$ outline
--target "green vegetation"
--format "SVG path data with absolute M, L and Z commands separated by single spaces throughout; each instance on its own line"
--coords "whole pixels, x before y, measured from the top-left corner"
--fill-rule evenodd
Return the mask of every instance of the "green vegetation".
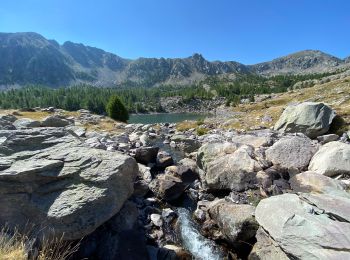
M 126 122 L 129 118 L 129 114 L 126 108 L 119 98 L 118 96 L 114 95 L 112 96 L 111 96 L 106 106 L 106 110 L 109 117 L 115 120 Z
M 227 106 L 235 106 L 240 103 L 242 98 L 248 99 L 254 101 L 254 94 L 264 94 L 284 92 L 292 88 L 296 82 L 321 78 L 332 74 L 330 73 L 324 73 L 322 74 L 296 75 L 290 75 L 267 77 L 258 76 L 254 74 L 248 74 L 236 75 L 234 79 L 220 76 L 209 77 L 195 85 L 179 86 L 166 85 L 151 88 L 123 86 L 116 88 L 98 88 L 86 85 L 82 85 L 65 88 L 54 89 L 41 86 L 30 86 L 20 89 L 13 89 L 0 92 L 0 108 L 9 109 L 40 107 L 45 107 L 52 106 L 70 111 L 74 111 L 82 108 L 87 109 L 95 113 L 102 114 L 106 113 L 106 105 L 111 96 L 117 95 L 130 113 L 161 112 L 165 112 L 160 102 L 161 98 L 166 97 L 181 96 L 182 100 L 179 105 L 186 104 L 196 98 L 203 99 L 211 99 L 218 96 L 225 97 Z M 310 84 L 305 84 L 305 87 L 310 87 Z

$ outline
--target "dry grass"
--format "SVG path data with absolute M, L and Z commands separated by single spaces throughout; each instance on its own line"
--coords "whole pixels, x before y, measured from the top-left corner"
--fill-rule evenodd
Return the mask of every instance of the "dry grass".
M 33 256 L 28 256 L 26 250 L 26 243 L 30 240 L 29 236 L 23 235 L 16 231 L 11 233 L 5 228 L 0 231 L 0 260 L 24 260 L 33 258 Z M 63 235 L 61 238 L 49 240 L 47 239 L 43 239 L 41 247 L 34 258 L 38 260 L 62 260 L 67 259 L 75 252 L 76 252 L 79 246 L 79 243 L 74 244 L 67 242 L 63 241 Z
M 176 124 L 176 129 L 179 131 L 186 131 L 190 129 L 196 128 L 198 126 L 196 121 L 192 121 L 186 120 L 182 122 Z

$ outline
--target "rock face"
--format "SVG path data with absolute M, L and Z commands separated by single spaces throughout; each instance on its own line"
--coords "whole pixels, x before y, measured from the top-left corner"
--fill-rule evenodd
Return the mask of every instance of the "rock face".
M 308 171 L 296 175 L 290 179 L 291 188 L 296 192 L 309 192 L 329 194 L 348 197 L 350 200 L 350 194 L 345 191 L 343 186 L 340 181 L 339 181 L 317 173 Z
M 310 102 L 305 102 L 300 104 L 292 106 L 288 106 L 274 126 L 274 130 L 287 133 L 295 133 L 299 132 L 304 134 L 311 138 L 315 138 L 320 135 L 325 134 L 329 129 L 333 119 L 335 116 L 335 112 L 328 106 L 322 103 Z
M 331 142 L 326 144 L 322 146 L 316 154 L 315 154 L 310 162 L 309 169 L 310 171 L 314 171 L 321 174 L 328 176 L 334 176 L 340 174 L 350 174 L 350 145 L 340 142 Z
M 348 198 L 341 197 L 323 194 L 304 194 L 299 195 L 293 194 L 285 194 L 268 198 L 261 201 L 256 209 L 255 215 L 256 219 L 260 225 L 282 249 L 286 253 L 294 259 L 349 259 L 350 255 L 350 202 Z
M 200 168 L 204 170 L 204 176 L 200 176 L 206 184 L 208 188 L 213 190 L 230 189 L 237 191 L 245 190 L 256 182 L 256 172 L 262 170 L 263 165 L 255 159 L 259 156 L 255 154 L 254 149 L 250 146 L 243 145 L 239 147 L 239 145 L 227 143 L 222 144 L 218 143 L 204 144 L 199 150 L 197 157 L 197 162 Z
M 313 144 L 309 138 L 298 137 L 296 136 L 292 137 L 283 138 L 278 141 L 271 147 L 266 151 L 266 158 L 271 161 L 274 165 L 278 165 L 279 167 L 289 169 L 289 168 L 302 169 L 306 169 L 312 157 L 316 153 L 317 147 Z
M 227 202 L 224 200 L 220 200 L 212 203 L 214 204 L 209 208 L 209 214 L 212 219 L 218 224 L 222 233 L 228 238 L 229 242 L 234 243 L 238 243 L 243 241 L 247 241 L 255 236 L 257 230 L 259 226 L 254 217 L 255 207 L 248 205 L 238 205 L 231 202 Z
M 30 129 L 7 131 L 0 131 L 0 151 L 1 157 L 0 186 L 0 225 L 15 226 L 21 230 L 32 224 L 36 230 L 46 237 L 64 235 L 65 240 L 79 239 L 95 230 L 99 226 L 118 212 L 133 191 L 133 182 L 138 170 L 134 159 L 116 152 L 110 152 L 84 147 L 82 143 L 63 129 L 53 128 L 36 128 Z

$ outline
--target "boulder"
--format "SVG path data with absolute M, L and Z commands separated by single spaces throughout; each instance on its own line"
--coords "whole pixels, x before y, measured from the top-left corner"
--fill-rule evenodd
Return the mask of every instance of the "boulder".
M 0 114 L 0 120 L 4 120 L 12 123 L 16 121 L 17 120 L 16 116 L 9 114 L 3 115 L 5 114 Z
M 2 119 L 0 119 L 0 130 L 15 130 L 16 128 L 12 123 L 12 122 Z
M 313 144 L 311 140 L 306 137 L 301 137 L 295 136 L 291 137 L 289 136 L 279 140 L 272 146 L 266 150 L 266 156 L 267 160 L 271 161 L 275 165 L 277 165 L 281 168 L 288 169 L 292 168 L 300 170 L 306 169 L 312 157 L 315 153 L 317 149 L 317 146 Z
M 228 202 L 222 199 L 223 200 L 216 201 L 209 207 L 208 211 L 210 216 L 219 227 L 221 232 L 223 233 L 230 243 L 234 244 L 243 242 L 248 240 L 254 237 L 259 226 L 254 217 L 255 207 L 245 204 L 235 204 L 231 202 Z
M 237 191 L 242 191 L 256 184 L 256 173 L 263 168 L 263 164 L 256 160 L 258 156 L 252 147 L 244 145 L 238 148 L 238 144 L 231 144 L 223 143 L 225 144 L 212 143 L 210 144 L 206 144 L 199 149 L 197 157 L 197 162 L 200 168 L 204 171 L 203 176 L 201 176 L 202 180 L 208 189 L 213 190 L 229 189 Z
M 324 144 L 329 142 L 336 141 L 339 139 L 339 136 L 335 134 L 330 134 L 326 135 L 318 136 L 317 139 L 321 144 Z
M 306 102 L 299 104 L 295 105 L 291 105 L 286 108 L 279 119 L 274 126 L 274 130 L 287 133 L 302 133 L 306 135 L 311 138 L 315 138 L 323 134 L 327 133 L 333 120 L 336 115 L 334 111 L 328 106 L 322 103 L 312 102 Z
M 248 258 L 248 260 L 288 260 L 290 259 L 282 250 L 277 243 L 272 239 L 270 237 L 266 232 L 265 230 L 260 227 L 257 231 L 256 238 L 257 242 L 255 243 L 253 248 Z
M 41 123 L 42 126 L 45 127 L 64 127 L 70 125 L 71 122 L 65 118 L 60 116 L 54 115 L 53 116 L 49 116 L 43 119 Z
M 305 194 L 303 193 L 299 195 L 293 194 L 286 194 L 275 196 L 262 200 L 258 205 L 255 212 L 256 219 L 260 225 L 278 245 L 288 255 L 293 259 L 350 259 L 350 200 L 347 198 L 325 194 Z
M 317 173 L 308 171 L 296 175 L 289 181 L 292 189 L 296 192 L 309 192 L 318 193 L 331 194 L 335 195 L 349 197 L 350 199 L 350 194 L 344 190 L 344 185 L 339 181 Z
M 158 175 L 156 179 L 152 181 L 150 185 L 150 189 L 154 192 L 159 199 L 162 199 L 166 201 L 171 201 L 175 200 L 181 196 L 184 191 L 186 187 L 186 186 L 182 181 L 180 178 L 173 176 L 169 174 L 161 174 L 163 175 Z
M 64 236 L 65 240 L 79 239 L 95 230 L 99 226 L 117 213 L 133 191 L 133 183 L 138 171 L 136 162 L 133 158 L 116 152 L 108 152 L 103 150 L 93 149 L 83 146 L 80 140 L 62 128 L 35 128 L 29 129 L 6 131 L 0 131 L 0 150 L 1 158 L 7 162 L 0 172 L 0 226 L 7 225 L 12 229 L 17 228 L 22 231 L 32 225 L 34 230 L 47 238 L 52 236 L 57 237 Z
M 250 134 L 245 134 L 247 135 L 238 135 L 233 137 L 232 140 L 234 142 L 242 144 L 250 145 L 256 148 L 264 146 L 269 146 L 272 144 L 273 140 L 271 137 L 272 136 L 258 136 Z
M 168 152 L 164 151 L 159 151 L 157 155 L 156 162 L 157 167 L 161 168 L 165 168 L 174 164 L 174 161 L 172 157 Z
M 322 146 L 312 158 L 309 165 L 308 169 L 310 170 L 330 177 L 341 174 L 345 174 L 350 175 L 350 145 L 345 143 L 336 141 L 337 142 L 330 142 Z
M 40 127 L 41 125 L 42 124 L 38 121 L 27 118 L 24 118 L 16 120 L 13 124 L 17 129 L 27 128 Z
M 196 150 L 200 147 L 200 142 L 194 139 L 188 138 L 187 136 L 180 134 L 176 134 L 171 137 L 170 140 L 175 143 L 177 147 L 178 147 L 182 150 L 188 153 L 190 153 Z
M 141 147 L 137 149 L 136 150 L 135 158 L 138 163 L 141 163 L 146 165 L 150 163 L 155 163 L 157 158 L 158 150 L 159 152 L 159 147 Z

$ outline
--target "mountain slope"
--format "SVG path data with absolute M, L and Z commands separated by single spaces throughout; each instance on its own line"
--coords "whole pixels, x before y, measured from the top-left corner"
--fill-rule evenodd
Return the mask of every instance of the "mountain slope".
M 194 83 L 209 76 L 228 74 L 242 74 L 255 73 L 261 75 L 268 75 L 325 72 L 345 63 L 345 61 L 319 51 L 304 51 L 296 53 L 267 62 L 248 66 L 233 61 L 225 62 L 218 61 L 210 62 L 206 60 L 199 54 L 195 54 L 187 58 L 177 58 L 171 59 L 141 58 L 134 60 L 125 59 L 100 49 L 66 41 L 62 46 L 53 40 L 48 40 L 36 33 L 0 33 L 0 86 L 13 85 L 40 84 L 55 87 L 83 83 L 104 87 L 121 85 L 132 86 L 136 85 L 150 87 L 162 84 L 172 84 L 177 85 Z
M 292 74 L 307 73 L 317 73 L 326 72 L 344 63 L 344 61 L 338 58 L 322 52 L 313 50 L 305 50 L 272 60 L 272 61 L 260 63 L 249 67 L 256 73 L 262 75 Z

